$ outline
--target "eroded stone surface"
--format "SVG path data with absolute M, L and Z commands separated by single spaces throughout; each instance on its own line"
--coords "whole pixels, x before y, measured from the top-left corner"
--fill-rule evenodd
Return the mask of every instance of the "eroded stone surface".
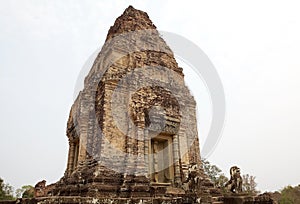
M 178 65 L 171 50 L 161 37 L 146 13 L 129 6 L 110 29 L 104 44 L 84 82 L 84 89 L 80 92 L 71 109 L 67 126 L 67 136 L 69 140 L 69 150 L 67 168 L 63 177 L 49 188 L 43 182 L 36 186 L 36 199 L 20 199 L 15 203 L 38 203 L 42 204 L 55 203 L 122 203 L 142 204 L 163 203 L 167 204 L 176 203 L 272 203 L 271 199 L 264 195 L 256 197 L 250 197 L 238 195 L 228 195 L 223 197 L 210 181 L 203 171 L 201 162 L 195 112 L 196 104 L 194 99 L 185 85 L 182 69 Z
M 99 198 L 171 198 L 183 197 L 194 201 L 211 202 L 211 196 L 210 189 L 214 188 L 203 172 L 202 168 L 197 131 L 195 109 L 196 103 L 185 84 L 182 69 L 178 65 L 171 50 L 161 37 L 146 13 L 129 6 L 115 22 L 109 31 L 104 45 L 85 80 L 83 89 L 79 94 L 71 109 L 67 129 L 67 134 L 70 144 L 69 148 L 68 165 L 64 177 L 57 183 L 53 192 L 54 196 L 75 196 Z
M 234 166 L 230 168 L 230 179 L 225 185 L 226 188 L 233 193 L 241 193 L 242 191 L 242 184 L 243 182 L 240 171 L 240 168 L 236 166 Z

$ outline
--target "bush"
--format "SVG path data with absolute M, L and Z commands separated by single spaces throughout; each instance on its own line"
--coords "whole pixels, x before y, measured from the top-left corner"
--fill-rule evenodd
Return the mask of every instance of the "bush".
M 15 199 L 13 195 L 13 187 L 8 184 L 5 184 L 3 179 L 0 178 L 0 200 L 13 200 Z

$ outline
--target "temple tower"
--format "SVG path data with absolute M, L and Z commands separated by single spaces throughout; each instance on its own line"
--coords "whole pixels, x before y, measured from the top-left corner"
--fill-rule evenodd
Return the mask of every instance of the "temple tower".
M 191 203 L 196 202 L 210 203 L 210 192 L 206 187 L 211 185 L 203 173 L 200 154 L 196 123 L 196 103 L 185 84 L 182 69 L 178 65 L 171 50 L 158 32 L 146 13 L 129 6 L 115 22 L 108 32 L 106 40 L 92 67 L 84 82 L 84 89 L 80 92 L 71 109 L 67 127 L 67 135 L 69 142 L 69 150 L 67 168 L 63 177 L 57 184 L 53 192 L 55 196 L 76 196 L 102 199 L 106 198 L 113 199 L 143 199 L 187 200 Z

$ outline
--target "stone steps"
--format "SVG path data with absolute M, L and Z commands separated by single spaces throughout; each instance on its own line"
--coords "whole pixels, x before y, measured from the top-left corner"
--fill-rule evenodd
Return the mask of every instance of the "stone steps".
M 220 201 L 221 197 L 212 197 L 212 204 L 224 204 L 224 203 L 221 199 Z

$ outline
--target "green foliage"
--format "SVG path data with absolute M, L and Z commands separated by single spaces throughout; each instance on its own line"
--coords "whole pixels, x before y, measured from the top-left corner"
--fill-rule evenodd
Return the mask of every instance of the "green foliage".
M 34 196 L 34 187 L 30 185 L 27 185 L 23 186 L 19 189 L 16 190 L 16 194 L 18 198 L 22 197 L 23 198 L 33 198 Z
M 209 177 L 213 183 L 216 183 L 217 179 L 220 175 L 222 171 L 215 165 L 210 164 L 210 162 L 204 159 L 202 161 L 204 171 Z
M 219 175 L 216 180 L 215 185 L 218 187 L 225 187 L 225 185 L 229 180 L 223 173 Z
M 282 191 L 281 189 L 281 197 L 279 201 L 279 204 L 296 204 L 300 203 L 300 185 L 294 187 L 290 186 L 286 186 Z
M 204 171 L 209 177 L 210 179 L 216 187 L 223 189 L 224 192 L 225 190 L 225 184 L 227 183 L 228 179 L 222 172 L 222 170 L 215 165 L 210 164 L 210 162 L 204 159 L 203 158 L 202 163 Z
M 13 187 L 8 184 L 5 184 L 3 180 L 3 179 L 0 178 L 0 200 L 13 200 L 15 199 L 13 195 Z
M 243 192 L 244 192 L 251 195 L 255 195 L 259 193 L 260 192 L 256 189 L 257 185 L 256 181 L 255 180 L 256 177 L 248 174 L 242 176 L 243 182 Z

